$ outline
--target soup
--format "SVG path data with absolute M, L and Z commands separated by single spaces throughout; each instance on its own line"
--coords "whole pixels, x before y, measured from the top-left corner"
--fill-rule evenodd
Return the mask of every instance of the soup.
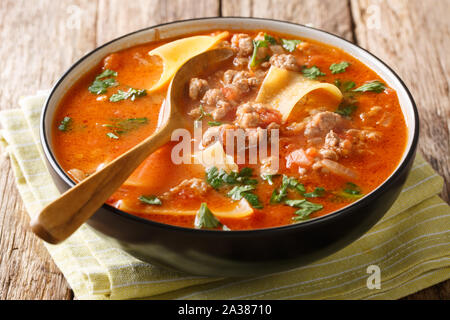
M 189 138 L 182 140 L 180 136 L 149 156 L 119 189 L 106 201 L 109 205 L 145 219 L 184 227 L 229 230 L 259 229 L 297 223 L 328 214 L 349 205 L 375 189 L 392 174 L 400 161 L 406 146 L 407 129 L 396 93 L 374 72 L 355 58 L 337 48 L 311 40 L 271 32 L 267 30 L 255 32 L 216 31 L 141 45 L 107 55 L 100 64 L 77 81 L 60 102 L 53 123 L 53 148 L 59 164 L 76 181 L 81 181 L 153 133 L 157 128 L 159 112 L 164 101 L 170 81 L 177 69 L 189 58 L 204 51 L 219 48 L 228 48 L 234 52 L 230 59 L 203 74 L 194 75 L 186 85 L 186 92 L 181 102 L 185 109 L 185 115 L 192 125 Z M 189 152 L 180 160 L 178 156 L 182 141 Z

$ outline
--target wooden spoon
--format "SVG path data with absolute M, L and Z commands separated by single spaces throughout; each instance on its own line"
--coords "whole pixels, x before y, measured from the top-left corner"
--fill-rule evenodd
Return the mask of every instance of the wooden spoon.
M 187 61 L 177 72 L 169 85 L 167 97 L 161 109 L 157 130 L 150 136 L 134 147 L 111 162 L 103 168 L 96 172 L 67 191 L 54 201 L 46 206 L 31 222 L 32 231 L 42 239 L 52 244 L 56 244 L 66 239 L 96 212 L 105 202 L 125 181 L 140 164 L 151 154 L 170 140 L 172 132 L 177 128 L 192 128 L 192 120 L 187 119 L 185 110 L 180 102 L 185 95 L 188 80 L 194 76 L 205 72 L 231 57 L 234 53 L 229 49 L 215 49 L 200 54 Z

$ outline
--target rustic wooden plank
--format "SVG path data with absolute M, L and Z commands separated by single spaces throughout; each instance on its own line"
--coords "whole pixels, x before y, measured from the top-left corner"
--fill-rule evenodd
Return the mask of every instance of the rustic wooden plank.
M 85 0 L 71 1 L 67 0 L 61 1 L 41 0 L 30 3 L 26 1 L 5 0 L 0 2 L 0 20 L 2 24 L 0 31 L 0 59 L 5 62 L 0 77 L 0 109 L 16 107 L 20 96 L 33 93 L 39 89 L 50 88 L 66 69 L 85 53 L 93 49 L 98 45 L 123 34 L 158 23 L 203 16 L 215 16 L 219 14 L 219 2 L 215 0 L 195 0 L 167 2 L 163 0 L 157 1 L 93 1 Z M 27 231 L 29 221 L 19 196 L 14 185 L 14 179 L 8 160 L 1 157 L 0 162 L 0 267 L 0 299 L 71 299 L 72 294 L 64 278 L 39 240 Z
M 156 0 L 141 0 L 127 1 L 124 7 L 125 0 L 99 0 L 99 6 L 97 32 L 97 44 L 99 45 L 127 33 L 157 24 L 178 20 L 204 17 L 219 16 L 219 0 L 178 0 L 174 1 Z
M 85 52 L 94 48 L 95 44 L 91 31 L 95 24 L 96 3 L 88 0 L 78 1 L 58 1 L 44 0 L 37 2 L 10 0 L 2 0 L 0 4 L 0 21 L 2 21 L 0 31 L 0 59 L 2 63 L 2 71 L 0 75 L 0 109 L 16 107 L 20 95 L 33 94 L 36 90 L 49 88 L 68 67 Z M 0 162 L 0 299 L 69 299 L 73 296 L 66 281 L 51 259 L 42 242 L 28 231 L 29 220 L 15 187 L 13 175 L 8 160 L 3 157 Z
M 300 0 L 294 1 L 272 0 L 228 0 L 222 2 L 222 12 L 223 16 L 234 16 L 255 17 L 279 19 L 313 26 L 341 36 L 349 40 L 353 40 L 351 17 L 347 0 Z
M 450 76 L 450 21 L 447 14 L 450 8 L 450 0 L 402 0 L 390 1 L 368 0 L 352 0 L 351 5 L 355 23 L 355 38 L 358 44 L 366 48 L 390 65 L 403 79 L 415 98 L 419 111 L 421 122 L 421 128 L 419 149 L 435 170 L 445 178 L 445 187 L 441 195 L 449 203 L 450 181 L 450 106 L 449 82 Z M 450 280 L 412 295 L 407 299 L 450 299 Z

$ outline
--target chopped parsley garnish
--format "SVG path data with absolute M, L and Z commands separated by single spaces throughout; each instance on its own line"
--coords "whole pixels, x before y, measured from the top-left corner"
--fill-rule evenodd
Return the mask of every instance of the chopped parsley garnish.
M 263 206 L 257 195 L 253 193 L 248 192 L 244 192 L 246 193 L 243 193 L 244 198 L 248 201 L 251 206 L 256 209 L 262 209 L 263 207 Z
M 208 207 L 206 203 L 202 203 L 196 215 L 194 224 L 195 228 L 199 229 L 206 228 L 215 228 L 221 225 L 220 221 L 215 217 Z
M 346 81 L 342 82 L 340 79 L 336 79 L 338 80 L 335 80 L 335 85 L 344 93 L 348 92 L 356 86 L 356 83 L 353 81 Z
M 58 127 L 59 130 L 65 132 L 69 130 L 71 126 L 72 122 L 72 120 L 71 118 L 66 116 L 67 117 L 64 117 L 62 121 L 61 121 L 59 126 Z
M 337 110 L 334 112 L 341 115 L 342 116 L 346 117 L 350 117 L 357 108 L 357 105 L 353 104 L 349 104 L 341 103 Z
M 112 132 L 108 132 L 107 134 L 106 132 L 106 136 L 107 136 L 112 139 L 117 139 L 115 140 L 119 139 L 119 137 L 113 133 Z
M 281 39 L 282 47 L 286 50 L 290 52 L 296 51 L 295 50 L 296 48 L 298 44 L 299 44 L 303 41 L 299 40 L 293 40 Z
M 235 186 L 226 194 L 234 200 L 238 200 L 245 198 L 249 202 L 251 206 L 257 209 L 263 208 L 258 196 L 251 192 L 255 189 L 254 185 L 258 183 L 257 179 L 252 179 L 253 171 L 251 168 L 245 167 L 240 172 L 232 171 L 229 173 L 222 169 L 217 169 L 217 167 L 211 167 L 206 172 L 206 180 L 213 188 L 217 190 L 225 186 Z
M 254 171 L 250 168 L 243 168 L 240 172 L 232 171 L 229 173 L 222 169 L 217 169 L 217 167 L 212 167 L 206 170 L 206 180 L 214 189 L 218 189 L 224 185 L 252 185 L 257 184 L 257 180 L 250 178 Z
M 354 81 L 346 81 L 342 82 L 340 79 L 336 79 L 334 83 L 341 91 L 343 95 L 343 100 L 335 112 L 345 117 L 351 117 L 356 110 L 358 106 L 357 105 L 357 99 L 353 96 L 356 94 L 351 91 L 356 85 Z
M 216 121 L 208 121 L 208 125 L 211 126 L 218 126 L 222 125 L 222 122 Z
M 133 101 L 138 97 L 142 97 L 147 95 L 147 91 L 144 89 L 139 89 L 129 88 L 129 90 L 127 91 L 118 90 L 118 92 L 112 95 L 109 100 L 112 102 L 117 102 L 123 100 L 129 99 Z
M 302 194 L 306 191 L 304 185 L 300 183 L 294 178 L 283 175 L 282 182 L 280 189 L 274 189 L 270 201 L 273 204 L 279 203 L 283 201 L 287 196 L 287 192 L 289 188 L 296 191 L 301 194 Z
M 152 195 L 150 196 L 146 196 L 142 195 L 137 199 L 146 204 L 153 205 L 161 205 L 162 203 L 160 199 L 156 196 Z
M 198 121 L 199 121 L 206 117 L 211 117 L 213 116 L 209 113 L 205 112 L 205 111 L 202 105 L 199 106 L 200 116 L 195 120 Z
M 351 182 L 347 182 L 345 187 L 344 192 L 348 193 L 349 194 L 356 195 L 360 195 L 361 193 L 361 188 L 355 184 Z
M 350 65 L 350 63 L 345 61 L 338 63 L 333 63 L 329 68 L 332 73 L 333 74 L 337 74 L 345 72 L 346 70 Z
M 307 219 L 311 213 L 321 210 L 322 208 L 323 210 L 323 205 L 310 202 L 306 200 L 302 199 L 303 200 L 287 200 L 286 199 L 285 204 L 292 207 L 299 208 L 295 213 L 297 216 L 292 219 L 295 221 L 299 221 Z
M 356 200 L 364 196 L 360 187 L 355 184 L 351 182 L 347 182 L 341 191 L 335 193 L 338 199 L 341 198 L 353 200 Z
M 199 210 L 198 211 L 195 218 L 194 225 L 196 229 L 201 229 L 205 228 L 209 229 L 213 229 L 218 227 L 221 226 L 224 231 L 229 231 L 231 230 L 227 226 L 222 224 L 214 215 L 207 206 L 207 204 L 206 203 L 202 203 Z
M 274 178 L 280 176 L 277 174 L 261 174 L 260 176 L 263 181 L 267 181 L 269 185 L 273 185 L 273 180 Z
M 375 80 L 366 83 L 358 88 L 353 90 L 355 92 L 373 92 L 380 93 L 384 91 L 386 87 L 385 88 L 385 84 L 377 80 Z
M 96 77 L 94 81 L 88 89 L 91 93 L 97 94 L 97 95 L 106 93 L 107 92 L 107 88 L 118 85 L 115 78 L 117 76 L 117 72 L 114 71 L 109 69 L 106 69 L 106 70 Z
M 140 118 L 118 119 L 113 119 L 111 124 L 104 124 L 101 126 L 109 128 L 114 132 L 107 133 L 107 134 L 110 138 L 119 139 L 118 135 L 119 136 L 128 132 L 136 129 L 148 123 L 148 119 L 145 117 Z
M 260 48 L 264 47 L 268 47 L 268 41 L 266 40 L 253 40 L 253 51 L 252 56 L 250 62 L 250 67 L 254 67 L 261 63 L 270 59 L 270 56 L 267 56 L 262 59 L 258 59 L 256 58 L 259 47 Z
M 325 76 L 325 73 L 321 72 L 319 68 L 317 66 L 313 66 L 310 68 L 305 67 L 307 66 L 303 66 L 302 71 L 303 74 L 306 78 L 313 79 L 313 80 L 320 76 Z
M 276 45 L 274 44 L 278 44 L 277 43 L 276 39 L 272 36 L 267 34 L 264 34 L 264 40 L 271 44 Z
M 227 195 L 234 200 L 240 200 L 244 197 L 244 193 L 250 191 L 254 190 L 256 188 L 252 185 L 241 185 L 243 186 L 238 186 L 232 187 L 234 188 L 230 190 Z
M 304 193 L 303 196 L 306 198 L 310 198 L 323 197 L 325 193 L 325 189 L 321 187 L 316 187 L 313 192 L 308 193 Z

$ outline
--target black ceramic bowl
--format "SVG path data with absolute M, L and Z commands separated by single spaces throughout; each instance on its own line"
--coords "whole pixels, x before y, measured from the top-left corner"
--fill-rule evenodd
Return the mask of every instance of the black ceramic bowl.
M 246 231 L 232 231 L 228 232 L 182 228 L 142 219 L 105 204 L 86 222 L 106 240 L 144 261 L 193 274 L 216 276 L 244 276 L 281 271 L 304 265 L 329 255 L 348 245 L 366 232 L 386 213 L 398 196 L 412 165 L 417 145 L 419 127 L 417 110 L 412 97 L 405 85 L 393 71 L 375 56 L 347 41 L 331 34 L 319 30 L 296 24 L 274 20 L 243 18 L 207 18 L 175 22 L 152 27 L 132 33 L 112 41 L 94 50 L 82 58 L 71 67 L 55 85 L 44 107 L 41 122 L 41 140 L 51 174 L 60 191 L 65 191 L 75 184 L 59 165 L 52 151 L 51 125 L 57 105 L 68 89 L 86 72 L 95 66 L 109 53 L 154 40 L 156 36 L 162 39 L 200 31 L 219 29 L 251 30 L 262 29 L 313 39 L 341 48 L 361 61 L 379 74 L 382 79 L 397 91 L 401 106 L 408 128 L 408 142 L 401 162 L 391 176 L 374 191 L 349 206 L 330 214 L 301 223 L 274 228 Z

